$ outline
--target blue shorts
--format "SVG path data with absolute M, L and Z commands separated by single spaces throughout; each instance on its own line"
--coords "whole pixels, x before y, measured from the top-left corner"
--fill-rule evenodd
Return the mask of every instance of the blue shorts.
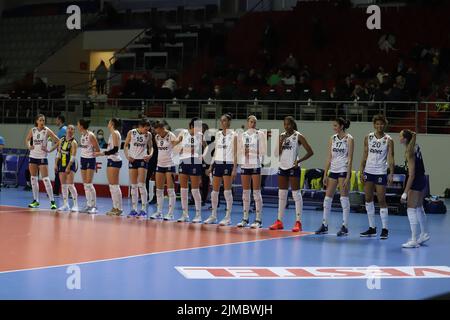
M 81 162 L 81 170 L 96 170 L 96 158 L 85 158 L 81 157 L 80 164 Z
M 375 175 L 364 172 L 364 180 L 367 182 L 372 182 L 377 185 L 387 186 L 387 174 L 377 175 Z
M 30 164 L 43 165 L 48 165 L 48 160 L 47 158 L 43 159 L 39 159 L 31 158 L 30 156 L 29 161 Z
M 189 164 L 181 163 L 179 166 L 179 174 L 182 174 L 196 176 L 201 176 L 203 173 L 203 165 L 201 164 Z
M 214 177 L 220 177 L 227 176 L 231 176 L 232 174 L 233 169 L 234 165 L 232 164 L 214 164 L 213 171 L 212 173 Z
M 347 176 L 347 172 L 336 173 L 334 172 L 329 172 L 328 177 L 333 179 L 338 180 L 340 178 L 346 178 Z
M 250 168 L 252 169 L 241 168 L 241 176 L 244 175 L 261 175 L 261 168 Z
M 297 168 L 293 168 L 285 170 L 280 168 L 279 168 L 278 172 L 278 176 L 291 177 L 298 177 L 298 179 L 301 175 L 301 168 L 299 167 L 295 167 Z
M 111 167 L 120 169 L 122 166 L 122 161 L 114 161 L 110 159 L 109 160 L 108 158 L 107 167 Z
M 58 164 L 58 172 L 61 173 L 65 173 L 66 171 L 67 166 L 62 166 L 61 161 Z M 78 166 L 76 162 L 74 162 L 71 166 L 71 171 L 75 173 L 77 172 L 78 168 Z
M 134 160 L 133 162 L 129 162 L 129 169 L 138 169 L 142 168 L 144 169 L 148 169 L 148 162 L 147 162 L 143 160 Z
M 423 175 L 419 176 L 416 176 L 414 179 L 412 186 L 411 185 L 411 190 L 418 191 L 423 191 L 426 185 L 426 177 Z
M 156 171 L 158 173 L 176 173 L 176 168 L 175 166 L 167 167 L 163 167 L 157 166 Z

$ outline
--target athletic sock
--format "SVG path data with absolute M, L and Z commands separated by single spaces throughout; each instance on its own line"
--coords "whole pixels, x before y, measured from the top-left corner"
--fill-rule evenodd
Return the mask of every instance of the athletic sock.
M 329 217 L 331 209 L 332 203 L 332 198 L 327 196 L 325 196 L 323 204 L 323 219 L 322 224 L 326 226 L 328 226 Z
M 388 229 L 388 208 L 380 208 L 380 215 L 382 223 L 382 228 L 384 229 Z
M 148 203 L 148 192 L 146 188 L 145 183 L 139 183 L 138 186 L 140 194 L 141 200 L 141 206 L 142 210 L 146 211 Z
M 202 201 L 201 196 L 200 189 L 196 188 L 198 189 L 192 189 L 191 192 L 194 199 L 196 211 L 196 215 L 200 215 L 201 213 L 201 209 Z
M 44 177 L 43 180 L 45 187 L 47 193 L 50 200 L 51 201 L 53 202 L 54 200 L 53 188 L 49 177 Z
M 31 182 L 33 197 L 35 201 L 39 202 L 39 183 L 38 181 L 39 177 L 37 176 L 31 176 Z
M 132 184 L 131 187 L 131 193 L 132 205 L 132 209 L 135 211 L 137 211 L 138 202 L 139 194 L 138 185 L 136 184 Z
M 428 230 L 427 217 L 424 209 L 423 206 L 420 206 L 416 208 L 416 209 L 418 221 L 421 229 L 421 233 L 428 233 Z
M 224 195 L 226 202 L 226 217 L 228 217 L 229 218 L 231 214 L 233 203 L 233 198 L 232 191 L 230 190 L 226 190 L 224 191 Z
M 366 201 L 366 204 L 365 204 L 370 228 L 375 228 L 375 209 L 374 202 L 367 203 Z
M 169 208 L 168 213 L 169 215 L 173 215 L 175 207 L 176 200 L 176 196 L 175 192 L 173 188 L 168 188 L 169 204 Z
M 188 193 L 189 189 L 187 188 L 182 188 L 180 189 L 181 201 L 183 214 L 187 213 L 188 211 Z
M 288 194 L 288 190 L 280 189 L 279 190 L 279 199 L 278 216 L 278 220 L 282 221 L 281 220 L 283 219 L 284 211 L 286 208 Z
M 243 219 L 248 220 L 249 216 L 250 202 L 250 195 L 251 191 L 249 190 L 243 190 L 242 198 L 243 200 Z
M 350 204 L 349 197 L 345 197 L 341 196 L 340 199 L 341 204 L 343 212 L 343 224 L 347 229 L 348 227 L 348 222 L 350 211 Z
M 302 197 L 301 190 L 294 190 L 292 192 L 295 203 L 296 217 L 296 221 L 301 221 L 302 215 L 303 205 L 303 201 Z
M 253 193 L 254 198 L 255 202 L 256 210 L 256 220 L 262 221 L 261 220 L 262 211 L 263 201 L 261 191 L 262 190 L 254 190 Z
M 213 190 L 211 193 L 211 197 L 212 211 L 212 216 L 217 217 L 217 210 L 219 198 L 219 192 Z
M 157 204 L 157 212 L 158 214 L 162 214 L 163 207 L 164 203 L 164 189 L 158 189 L 156 190 Z
M 417 241 L 417 229 L 418 225 L 417 212 L 417 208 L 408 208 L 407 211 L 408 218 L 410 223 L 411 231 L 411 240 L 413 241 Z

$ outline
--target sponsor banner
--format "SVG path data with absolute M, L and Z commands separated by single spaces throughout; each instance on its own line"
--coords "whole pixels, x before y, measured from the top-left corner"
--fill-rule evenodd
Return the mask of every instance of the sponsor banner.
M 411 266 L 359 267 L 200 267 L 187 267 L 179 266 L 174 268 L 188 279 L 224 279 L 228 280 L 245 279 L 249 279 L 258 280 L 263 279 L 278 280 L 319 279 L 331 280 L 342 279 L 365 279 L 369 278 L 386 279 L 404 279 L 411 278 L 418 279 L 441 278 L 450 278 L 450 267 L 446 266 Z

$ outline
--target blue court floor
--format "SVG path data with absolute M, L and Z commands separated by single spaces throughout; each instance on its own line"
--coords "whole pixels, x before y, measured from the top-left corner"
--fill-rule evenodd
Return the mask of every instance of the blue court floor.
M 407 240 L 410 234 L 407 216 L 390 216 L 390 238 L 386 240 L 359 238 L 359 232 L 367 230 L 367 218 L 365 214 L 350 213 L 349 237 L 337 238 L 336 233 L 341 222 L 341 213 L 335 209 L 331 215 L 330 234 L 325 236 L 287 234 L 294 223 L 294 211 L 292 205 L 285 215 L 285 229 L 283 237 L 263 238 L 257 240 L 241 241 L 148 253 L 58 266 L 48 265 L 33 270 L 26 267 L 13 270 L 0 271 L 0 299 L 157 299 L 172 300 L 223 299 L 228 300 L 329 299 L 424 299 L 450 292 L 450 217 L 446 214 L 427 215 L 432 239 L 419 249 L 402 249 L 400 245 Z M 21 216 L 35 214 L 25 209 L 31 198 L 31 192 L 26 192 L 21 189 L 2 189 L 0 193 L 0 219 L 7 214 Z M 321 225 L 322 213 L 305 206 L 303 217 L 303 231 L 312 232 Z M 13 243 L 23 241 L 34 233 L 39 233 L 32 224 L 53 214 L 46 211 L 35 215 L 29 227 L 30 233 L 21 234 L 7 240 Z M 21 248 L 19 252 L 0 252 L 0 260 L 13 256 L 26 260 L 30 257 L 39 258 L 39 254 Z M 170 234 L 171 240 L 163 231 L 151 240 L 166 243 L 189 242 L 188 238 Z M 272 205 L 264 208 L 263 220 L 265 229 L 276 219 L 276 208 Z M 384 269 L 383 276 L 372 278 L 364 277 L 356 270 L 364 270 L 371 266 Z M 55 251 L 46 254 L 61 255 L 65 234 L 57 234 L 54 241 Z M 112 207 L 109 199 L 99 198 L 99 211 L 104 212 Z M 232 216 L 233 224 L 240 222 L 242 207 L 236 204 Z M 47 209 L 49 204 L 46 196 L 41 193 L 41 209 Z M 171 223 L 175 229 L 183 227 L 175 222 L 157 222 L 149 221 L 145 228 L 153 223 Z M 121 241 L 131 248 L 136 245 L 124 237 Z M 110 239 L 97 238 L 106 249 Z M 0 233 L 6 234 L 8 226 L 0 224 Z M 219 210 L 219 219 L 224 215 L 224 203 Z M 75 249 L 81 251 L 91 250 L 87 245 Z M 180 204 L 177 200 L 176 217 L 180 215 Z M 66 217 L 53 217 L 55 224 Z M 78 223 L 79 216 L 73 216 L 71 223 Z M 125 199 L 125 211 L 129 210 L 129 200 Z M 210 214 L 206 207 L 203 212 L 204 219 Z M 7 206 L 23 208 L 13 212 Z M 379 215 L 376 223 L 381 230 Z M 80 208 L 85 199 L 80 196 Z M 249 233 L 255 230 L 242 230 Z

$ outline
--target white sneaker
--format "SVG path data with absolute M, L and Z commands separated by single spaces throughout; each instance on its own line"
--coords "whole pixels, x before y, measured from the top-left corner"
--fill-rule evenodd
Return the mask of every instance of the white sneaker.
M 157 213 L 152 214 L 150 217 L 150 219 L 158 219 L 162 218 L 162 217 L 161 213 L 155 212 Z
M 178 222 L 189 222 L 189 220 L 190 220 L 188 215 L 187 214 L 183 214 L 177 221 Z
M 202 219 L 201 215 L 196 215 L 192 221 L 192 223 L 202 223 Z
M 91 207 L 87 206 L 84 207 L 84 208 L 79 211 L 80 212 L 84 213 L 88 213 L 91 209 Z
M 431 237 L 430 237 L 429 233 L 421 233 L 418 240 L 417 241 L 418 244 L 421 245 L 425 243 L 426 241 L 430 240 Z
M 212 215 L 204 221 L 204 224 L 216 224 L 217 222 L 217 217 Z
M 410 239 L 410 240 L 402 245 L 403 248 L 418 248 L 419 246 L 420 245 L 416 242 L 418 241 L 414 241 Z
M 90 207 L 87 212 L 89 214 L 97 214 L 98 212 L 98 211 L 96 207 Z
M 249 226 L 253 229 L 258 229 L 262 227 L 262 222 L 258 220 L 254 220 L 256 221 L 250 225 L 252 226 Z
M 242 221 L 236 225 L 236 226 L 240 228 L 247 227 L 249 223 L 249 222 L 248 218 L 246 221 L 246 219 L 242 219 Z
M 67 204 L 65 205 L 64 205 L 56 210 L 59 212 L 70 212 L 70 208 Z
M 226 216 L 223 220 L 222 218 L 222 222 L 221 220 L 219 224 L 221 226 L 229 226 L 231 223 L 231 218 Z
M 71 212 L 79 212 L 79 209 L 77 205 L 76 205 L 71 208 Z
M 164 220 L 169 221 L 174 219 L 174 218 L 173 214 L 166 214 L 163 218 Z

